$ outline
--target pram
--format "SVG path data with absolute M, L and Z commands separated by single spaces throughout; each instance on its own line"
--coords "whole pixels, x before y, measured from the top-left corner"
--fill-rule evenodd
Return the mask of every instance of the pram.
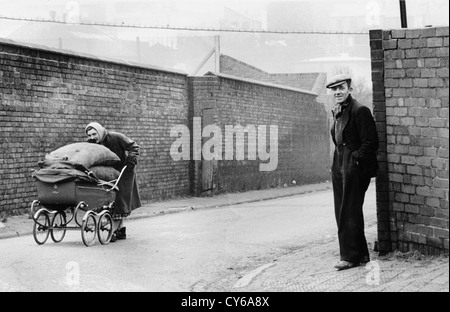
M 114 203 L 118 189 L 117 185 L 125 170 L 126 166 L 122 169 L 117 179 L 109 181 L 103 181 L 99 179 L 91 172 L 85 168 L 79 166 L 75 169 L 77 178 L 65 179 L 61 181 L 56 181 L 41 179 L 36 179 L 38 197 L 31 204 L 31 214 L 34 221 L 33 228 L 33 236 L 36 243 L 40 245 L 45 243 L 50 235 L 55 243 L 61 242 L 65 236 L 67 230 L 74 230 L 81 229 L 81 235 L 83 243 L 87 246 L 92 246 L 97 235 L 100 243 L 104 245 L 109 243 L 114 231 L 114 223 L 112 215 L 114 208 Z M 68 225 L 73 221 L 74 225 Z

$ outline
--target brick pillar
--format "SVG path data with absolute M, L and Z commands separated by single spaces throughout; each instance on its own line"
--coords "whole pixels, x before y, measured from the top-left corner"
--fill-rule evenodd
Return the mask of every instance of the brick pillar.
M 449 231 L 449 191 L 448 187 L 449 151 L 448 135 L 449 97 L 449 27 L 438 27 L 436 28 L 412 29 L 374 30 L 370 32 L 370 41 L 373 89 L 374 93 L 373 101 L 375 118 L 381 143 L 378 156 L 380 164 L 380 169 L 377 179 L 377 205 L 379 252 L 383 253 L 395 250 L 403 252 L 418 250 L 423 253 L 432 254 L 448 253 Z
M 397 240 L 391 238 L 391 227 L 396 225 L 391 220 L 390 206 L 388 184 L 387 156 L 386 131 L 386 100 L 384 74 L 384 60 L 383 39 L 389 36 L 389 32 L 381 30 L 371 30 L 369 36 L 370 36 L 371 58 L 373 93 L 373 110 L 379 138 L 380 146 L 378 152 L 379 171 L 376 180 L 376 190 L 377 194 L 376 199 L 378 227 L 378 252 L 382 254 L 392 251 L 392 243 Z

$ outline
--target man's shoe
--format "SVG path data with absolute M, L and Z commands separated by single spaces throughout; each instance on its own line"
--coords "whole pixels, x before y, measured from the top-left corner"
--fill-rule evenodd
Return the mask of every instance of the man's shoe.
M 116 232 L 116 238 L 120 240 L 121 239 L 126 239 L 126 227 L 123 227 L 119 229 Z
M 347 261 L 341 261 L 334 266 L 338 271 L 343 270 L 344 270 L 359 266 L 359 263 L 355 263 Z
M 370 260 L 369 256 L 363 256 L 360 261 L 361 264 L 365 264 L 369 262 L 370 262 Z

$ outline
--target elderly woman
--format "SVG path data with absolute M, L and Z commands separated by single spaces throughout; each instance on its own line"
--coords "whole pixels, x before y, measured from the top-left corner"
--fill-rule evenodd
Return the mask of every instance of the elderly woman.
M 85 131 L 88 137 L 88 142 L 101 144 L 108 148 L 112 151 L 120 158 L 121 162 L 113 167 L 119 171 L 126 165 L 127 167 L 122 176 L 118 184 L 119 191 L 115 200 L 115 209 L 113 212 L 113 218 L 118 223 L 117 228 L 112 237 L 111 242 L 126 238 L 126 227 L 123 226 L 123 220 L 135 209 L 141 206 L 140 198 L 136 179 L 135 168 L 139 154 L 139 146 L 132 140 L 121 133 L 106 130 L 103 126 L 96 122 L 92 122 L 86 126 Z

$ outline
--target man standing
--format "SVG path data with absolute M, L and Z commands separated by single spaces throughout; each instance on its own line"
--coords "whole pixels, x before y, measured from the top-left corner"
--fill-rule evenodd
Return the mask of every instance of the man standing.
M 340 74 L 332 78 L 325 87 L 332 90 L 336 104 L 333 112 L 334 122 L 331 130 L 331 134 L 335 147 L 332 165 L 332 179 L 334 198 L 335 215 L 337 223 L 340 252 L 340 262 L 334 266 L 339 270 L 343 270 L 358 266 L 362 263 L 366 263 L 370 261 L 368 248 L 364 232 L 363 206 L 365 194 L 369 185 L 371 177 L 375 177 L 378 169 L 376 154 L 379 145 L 376 127 L 373 117 L 369 108 L 358 103 L 351 95 L 352 89 L 350 75 Z

